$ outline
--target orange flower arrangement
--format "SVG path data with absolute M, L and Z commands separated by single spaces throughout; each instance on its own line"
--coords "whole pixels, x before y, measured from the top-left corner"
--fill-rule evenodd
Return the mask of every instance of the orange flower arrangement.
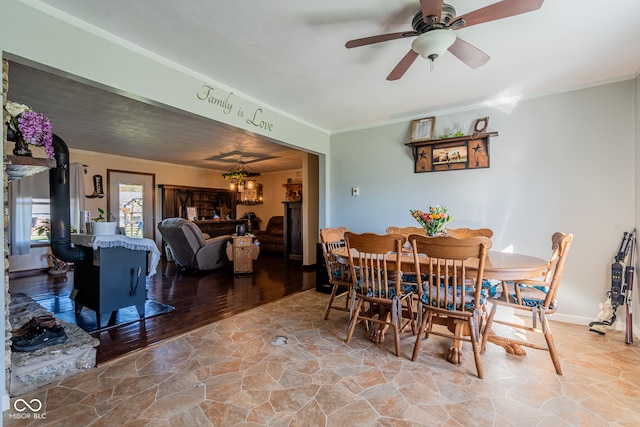
M 436 235 L 442 231 L 447 223 L 453 220 L 454 216 L 448 214 L 448 208 L 445 206 L 436 205 L 429 208 L 429 212 L 424 212 L 420 210 L 410 210 L 411 215 L 415 218 L 426 231 L 427 235 L 432 236 Z

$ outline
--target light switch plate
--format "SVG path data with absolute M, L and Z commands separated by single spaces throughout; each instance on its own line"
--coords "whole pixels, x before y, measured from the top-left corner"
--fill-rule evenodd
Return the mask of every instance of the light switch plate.
M 359 196 L 360 192 L 359 194 L 359 187 L 353 187 L 352 190 L 352 196 Z

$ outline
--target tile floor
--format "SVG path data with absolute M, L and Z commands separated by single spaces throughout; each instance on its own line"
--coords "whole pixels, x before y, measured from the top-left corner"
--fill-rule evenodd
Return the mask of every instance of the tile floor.
M 547 352 L 528 350 L 525 357 L 507 355 L 502 348 L 489 344 L 484 356 L 485 380 L 478 379 L 467 342 L 462 366 L 456 366 L 442 360 L 449 342 L 436 336 L 425 342 L 418 362 L 408 360 L 414 340 L 409 331 L 402 338 L 402 358 L 393 355 L 393 339 L 380 344 L 371 344 L 362 328 L 358 328 L 351 343 L 344 343 L 347 313 L 333 311 L 329 321 L 321 320 L 327 295 L 308 290 L 225 319 L 187 334 L 104 364 L 93 370 L 85 372 L 11 400 L 11 408 L 3 414 L 4 426 L 324 426 L 634 426 L 640 425 L 640 344 L 625 345 L 622 332 L 608 331 L 605 337 L 589 332 L 587 326 L 552 323 L 557 345 L 561 354 L 564 376 L 556 375 Z M 15 406 L 24 409 L 23 401 L 35 403 L 34 398 L 43 403 L 39 412 L 16 411 Z M 286 337 L 286 344 L 278 345 L 278 336 Z

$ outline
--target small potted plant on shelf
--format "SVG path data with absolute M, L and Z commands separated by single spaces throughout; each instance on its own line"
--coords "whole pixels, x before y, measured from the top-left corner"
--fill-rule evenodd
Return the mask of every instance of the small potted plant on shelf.
M 110 213 L 105 213 L 104 209 L 98 208 L 99 215 L 92 219 L 92 230 L 91 234 L 96 235 L 115 235 L 116 233 L 117 222 L 115 221 L 115 217 Z

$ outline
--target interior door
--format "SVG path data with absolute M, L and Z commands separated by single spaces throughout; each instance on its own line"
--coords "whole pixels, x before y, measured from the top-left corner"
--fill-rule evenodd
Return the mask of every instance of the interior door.
M 114 170 L 107 170 L 107 205 L 110 213 L 116 217 L 119 227 L 124 227 L 127 236 L 135 238 L 147 238 L 155 240 L 155 214 L 154 210 L 155 192 L 155 174 Z

